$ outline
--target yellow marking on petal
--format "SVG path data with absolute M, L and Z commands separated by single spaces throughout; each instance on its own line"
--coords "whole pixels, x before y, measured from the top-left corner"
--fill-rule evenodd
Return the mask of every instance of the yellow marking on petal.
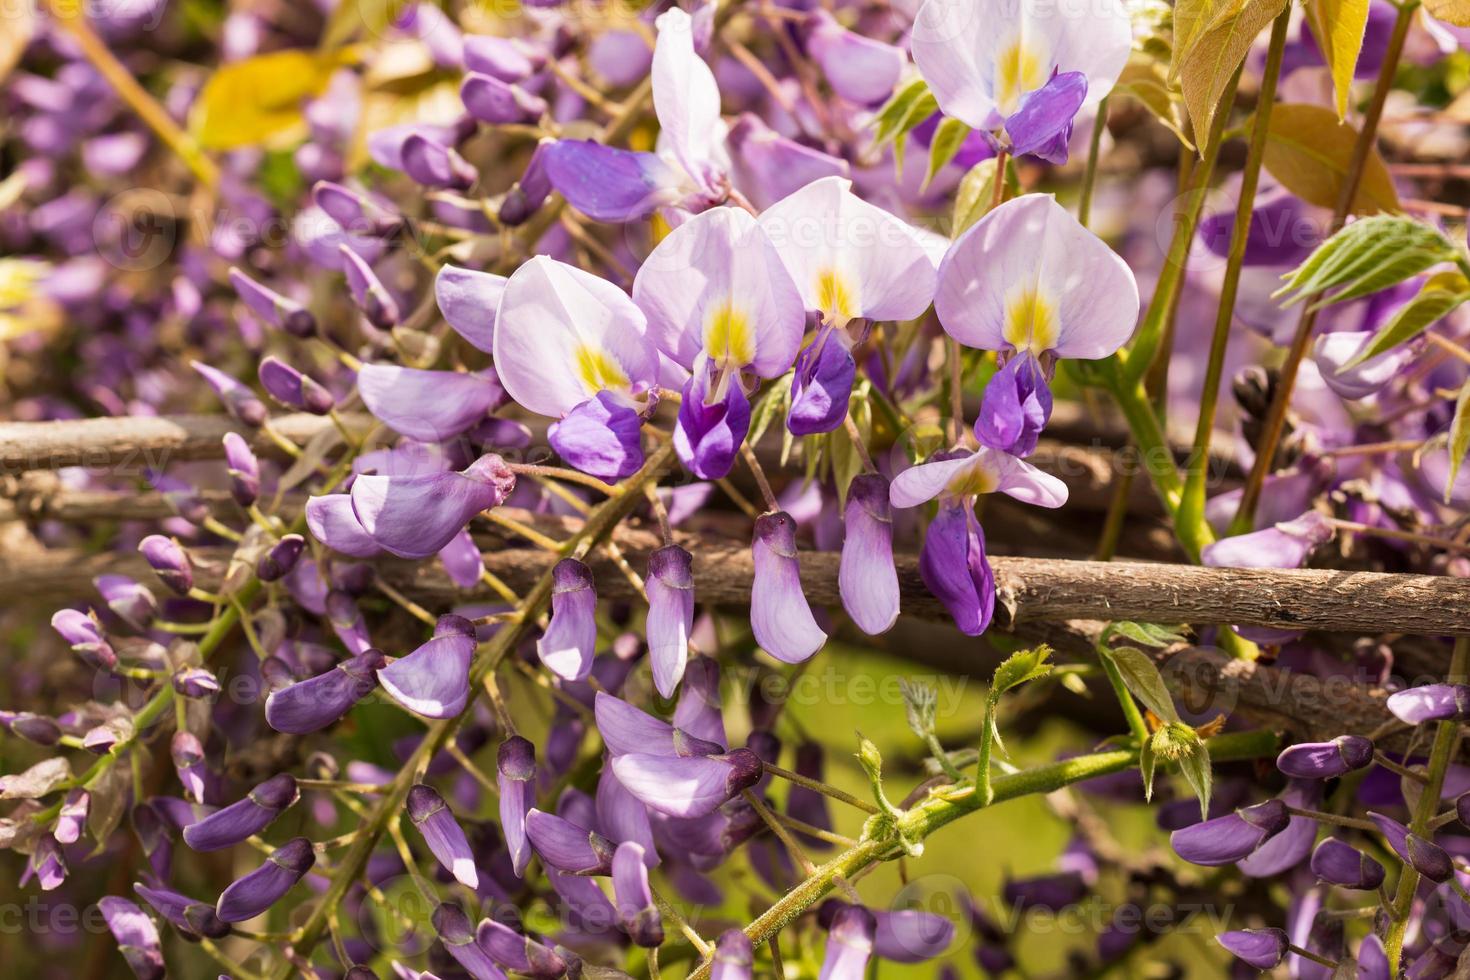
M 996 64 L 996 103 L 1002 114 L 1009 115 L 1018 107 L 1022 96 L 1041 87 L 1046 83 L 1047 59 L 1028 44 L 1024 38 L 1019 38 L 1002 50 Z
M 955 497 L 964 497 L 990 493 L 994 491 L 999 482 L 999 476 L 991 471 L 978 459 L 957 472 L 946 486 L 946 494 Z
M 629 379 L 620 366 L 605 350 L 587 345 L 582 345 L 576 352 L 576 368 L 578 375 L 590 395 L 608 389 L 626 389 L 630 384 Z
M 731 300 L 712 308 L 706 315 L 705 330 L 705 350 L 711 360 L 718 365 L 740 368 L 751 363 L 755 357 L 755 340 L 749 316 Z
M 857 307 L 856 292 L 844 274 L 833 267 L 820 271 L 817 276 L 816 285 L 817 306 L 827 321 L 842 326 L 859 315 Z
M 1058 339 L 1059 325 L 1056 311 L 1049 299 L 1035 287 L 1025 287 L 1013 291 L 1006 304 L 1006 313 L 1003 336 L 1017 351 L 1029 350 L 1032 354 L 1038 356 L 1045 351 L 1054 349 Z

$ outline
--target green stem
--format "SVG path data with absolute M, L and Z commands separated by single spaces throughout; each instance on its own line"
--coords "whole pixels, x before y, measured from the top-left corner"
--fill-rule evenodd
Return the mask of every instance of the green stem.
M 1100 648 L 1098 652 L 1101 665 L 1111 685 L 1131 732 L 1140 745 L 1149 738 L 1148 728 L 1135 700 L 1129 691 L 1121 674 L 1108 651 Z
M 1104 97 L 1098 104 L 1089 144 L 1089 149 L 1078 206 L 1078 221 L 1084 226 L 1090 225 L 1090 216 L 1095 187 L 1102 134 L 1106 128 L 1109 105 L 1109 97 Z
M 849 879 L 874 864 L 904 855 L 900 840 L 917 842 L 966 815 L 984 808 L 972 787 L 966 787 L 950 796 L 933 796 L 905 812 L 889 836 L 862 841 L 819 868 L 744 929 L 755 946 L 765 942 L 819 902 L 841 879 Z M 1054 791 L 1085 780 L 1126 770 L 1137 764 L 1138 751 L 1131 749 L 1090 754 L 994 778 L 992 803 Z M 1269 731 L 1225 734 L 1208 741 L 1211 757 L 1218 762 L 1265 757 L 1276 753 L 1279 739 Z M 709 980 L 712 965 L 707 959 L 690 975 L 689 980 Z
M 1266 477 L 1273 468 L 1300 366 L 1310 342 L 1317 315 L 1314 296 L 1307 299 L 1286 358 L 1278 374 L 1275 393 L 1265 418 L 1253 465 L 1242 493 L 1241 503 L 1229 530 L 1230 535 L 1250 531 Z M 1333 234 L 1342 227 L 1356 197 L 1369 158 L 1375 145 L 1378 126 L 1419 0 L 1410 0 L 1400 7 L 1390 40 L 1382 62 L 1373 97 L 1364 118 L 1340 191 L 1330 230 Z

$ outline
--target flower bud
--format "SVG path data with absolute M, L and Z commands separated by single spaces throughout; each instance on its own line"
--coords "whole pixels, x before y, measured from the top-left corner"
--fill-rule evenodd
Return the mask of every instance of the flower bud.
M 295 803 L 299 796 L 296 781 L 291 775 L 282 773 L 257 785 L 241 800 L 222 808 L 183 828 L 183 837 L 188 847 L 201 852 L 217 850 L 234 845 L 262 831 L 283 812 Z
M 691 570 L 692 554 L 680 547 L 671 544 L 650 554 L 646 586 L 649 608 L 645 623 L 650 663 L 656 688 L 662 697 L 672 697 L 684 673 L 688 656 L 688 642 L 693 623 L 694 605 L 694 581 Z
M 1373 742 L 1363 736 L 1343 735 L 1329 742 L 1296 744 L 1282 751 L 1277 760 L 1277 768 L 1289 777 L 1308 779 L 1324 779 L 1336 777 L 1367 766 L 1372 762 L 1374 749 Z
M 59 844 L 75 844 L 80 838 L 85 828 L 90 810 L 91 796 L 86 789 L 77 788 L 68 792 L 59 811 L 53 834 Z
M 1310 868 L 1319 880 L 1342 887 L 1357 890 L 1375 890 L 1385 879 L 1385 870 L 1381 864 L 1366 854 L 1337 838 L 1329 837 L 1322 840 L 1312 853 Z
M 130 627 L 141 632 L 148 629 L 158 610 L 158 603 L 149 589 L 125 575 L 107 574 L 94 578 L 94 583 L 110 611 Z
M 568 974 L 568 963 L 559 952 L 506 925 L 491 919 L 481 920 L 476 932 L 476 939 L 481 948 L 502 967 L 515 973 L 540 980 L 556 980 Z
M 202 667 L 185 667 L 178 670 L 170 677 L 174 691 L 184 697 L 202 700 L 214 700 L 220 693 L 221 687 L 217 678 L 213 673 Z
M 307 734 L 328 726 L 339 719 L 377 686 L 376 672 L 385 665 L 386 659 L 380 651 L 368 649 L 320 675 L 273 692 L 267 697 L 265 713 L 268 724 L 277 731 L 292 734 Z
M 754 577 L 751 598 L 751 625 L 757 643 L 774 657 L 787 663 L 802 663 L 825 644 L 827 636 L 816 623 L 802 588 L 795 534 L 797 522 L 787 513 L 777 512 L 761 516 L 756 520 L 753 544 Z
M 820 980 L 863 980 L 873 951 L 877 922 L 872 912 L 860 905 L 847 905 L 837 912 L 829 932 Z
M 1400 721 L 1412 725 L 1445 720 L 1462 720 L 1470 716 L 1470 686 L 1454 684 L 1429 684 L 1394 693 L 1387 698 L 1386 706 Z
M 1233 863 L 1246 857 L 1267 840 L 1286 828 L 1290 819 L 1285 804 L 1278 798 L 1174 831 L 1171 835 L 1171 844 L 1180 857 L 1189 862 L 1205 866 L 1219 866 Z
M 191 367 L 205 379 L 220 399 L 229 413 L 246 426 L 257 429 L 268 419 L 268 410 L 252 390 L 217 369 L 198 361 L 191 361 Z
M 117 665 L 116 654 L 104 635 L 101 625 L 93 614 L 73 609 L 61 609 L 51 617 L 51 626 L 86 663 L 95 668 L 109 670 Z
M 418 828 L 431 852 L 443 867 L 450 871 L 457 880 L 471 889 L 478 888 L 479 879 L 472 851 L 464 832 L 440 794 L 430 786 L 416 783 L 407 793 L 406 808 L 412 822 Z
M 1449 880 L 1454 873 L 1453 863 L 1447 852 L 1432 842 L 1410 832 L 1406 826 L 1384 815 L 1369 811 L 1367 815 L 1378 827 L 1391 848 L 1399 857 L 1426 878 L 1437 883 L 1443 883 Z
M 166 920 L 188 938 L 220 939 L 230 934 L 231 926 L 219 918 L 214 907 L 190 898 L 158 884 L 151 886 L 135 882 L 134 891 Z
M 750 940 L 743 931 L 737 928 L 732 928 L 721 934 L 717 941 L 711 973 L 711 980 L 750 980 L 753 976 L 753 948 Z
M 548 866 L 562 872 L 581 875 L 605 875 L 610 873 L 615 845 L 608 839 L 558 816 L 532 808 L 526 818 L 526 832 L 537 853 Z
M 303 338 L 312 336 L 316 331 L 316 319 L 302 305 L 263 286 L 247 276 L 237 268 L 232 267 L 229 271 L 229 279 L 237 294 L 246 305 L 266 322 L 283 329 L 295 336 Z
M 50 718 L 29 712 L 18 712 L 0 711 L 0 726 L 14 735 L 34 744 L 45 746 L 55 745 L 61 739 L 62 731 L 57 722 Z
M 400 311 L 397 303 L 367 261 L 343 243 L 339 248 L 343 269 L 353 300 L 370 324 L 381 330 L 390 330 L 399 323 Z
M 1221 932 L 1216 938 L 1220 945 L 1249 966 L 1259 970 L 1272 970 L 1282 962 L 1288 950 L 1289 941 L 1286 933 L 1282 929 L 1268 928 Z
M 644 847 L 636 842 L 629 841 L 619 844 L 614 854 L 611 868 L 616 906 L 624 930 L 636 945 L 646 948 L 656 948 L 664 942 L 664 932 L 659 911 L 653 899 L 648 879 L 648 869 Z
M 139 543 L 139 551 L 166 587 L 180 595 L 187 595 L 192 588 L 194 582 L 192 566 L 185 551 L 175 539 L 155 534 L 146 537 Z
M 223 437 L 225 457 L 231 482 L 231 494 L 241 507 L 248 507 L 255 503 L 259 496 L 260 488 L 260 477 L 259 464 L 255 454 L 248 443 L 238 433 L 230 432 Z
M 296 837 L 275 850 L 260 867 L 235 881 L 221 893 L 216 909 L 217 917 L 226 922 L 238 922 L 247 920 L 264 912 L 289 891 L 315 864 L 315 854 L 311 843 L 306 837 Z
M 534 744 L 519 735 L 512 735 L 501 744 L 497 753 L 497 783 L 501 829 L 516 875 L 521 877 L 530 859 L 531 851 L 526 831 L 527 815 L 534 804 L 536 765 Z
M 161 940 L 152 919 L 134 903 L 120 897 L 108 895 L 98 900 L 98 905 L 109 930 L 118 944 L 119 951 L 138 980 L 164 980 L 167 975 L 161 950 Z
M 450 955 L 469 975 L 477 980 L 494 980 L 504 975 L 483 946 L 478 942 L 473 924 L 466 913 L 457 905 L 445 902 L 437 906 L 431 916 L 431 924 L 441 943 Z
M 294 569 L 301 556 L 305 546 L 305 539 L 300 534 L 286 534 L 256 561 L 256 575 L 262 582 L 273 582 L 285 577 Z
M 335 405 L 335 400 L 327 390 L 317 382 L 274 356 L 268 356 L 262 360 L 258 369 L 258 376 L 262 386 L 269 396 L 284 406 L 320 415 L 327 415 Z
M 566 680 L 583 680 L 591 670 L 596 645 L 597 627 L 595 616 L 597 599 L 592 573 L 589 567 L 576 559 L 567 558 L 559 561 L 553 570 L 554 582 L 551 600 L 551 616 L 547 627 L 537 644 L 537 653 L 542 663 L 551 671 Z

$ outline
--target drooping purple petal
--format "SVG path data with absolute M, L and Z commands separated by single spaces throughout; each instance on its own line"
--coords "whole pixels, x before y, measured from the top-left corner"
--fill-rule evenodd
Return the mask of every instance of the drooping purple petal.
M 692 555 L 681 547 L 669 545 L 650 554 L 646 588 L 649 607 L 645 623 L 649 657 L 655 686 L 663 698 L 672 697 L 684 673 L 688 655 L 689 637 L 693 627 L 694 601 L 694 579 L 692 573 Z
M 505 393 L 491 372 L 479 373 L 422 370 L 386 364 L 364 364 L 358 372 L 357 384 L 364 404 L 372 414 L 396 431 L 417 441 L 429 443 L 449 440 L 471 428 L 505 400 Z
M 507 281 L 506 277 L 445 264 L 435 278 L 435 296 L 438 307 L 446 322 L 466 341 L 478 349 L 487 353 L 493 352 L 493 340 L 498 306 Z
M 835 328 L 828 327 L 820 331 L 814 341 L 797 355 L 791 391 L 791 403 L 787 418 L 787 428 L 795 435 L 801 436 L 829 432 L 840 426 L 848 410 L 849 400 L 856 372 L 856 365 L 852 355 Z
M 539 980 L 556 980 L 567 975 L 568 964 L 560 953 L 503 923 L 488 918 L 481 921 L 476 930 L 476 942 L 492 959 L 507 970 Z
M 1374 749 L 1372 741 L 1361 736 L 1343 735 L 1329 742 L 1313 743 L 1298 743 L 1282 751 L 1277 758 L 1277 767 L 1288 776 L 1303 779 L 1323 779 L 1334 778 L 1372 763 Z
M 839 590 L 844 608 L 857 626 L 870 636 L 880 634 L 892 627 L 899 613 L 900 591 L 892 553 L 892 518 L 888 481 L 879 474 L 861 474 L 852 480 L 844 513 L 844 536 L 839 569 Z
M 464 471 L 399 477 L 375 475 L 361 475 L 352 483 L 351 498 L 353 511 L 364 530 L 384 549 L 402 558 L 424 558 L 434 554 L 450 542 L 478 512 L 498 506 L 515 486 L 515 475 L 498 455 L 484 455 Z
M 342 267 L 353 300 L 369 323 L 381 330 L 389 330 L 399 322 L 400 312 L 396 301 L 383 284 L 369 263 L 344 243 L 339 246 Z
M 589 140 L 560 140 L 545 149 L 545 167 L 552 186 L 576 209 L 595 221 L 621 223 L 644 219 L 662 207 L 674 204 L 684 196 L 686 179 L 655 154 L 614 148 Z
M 647 948 L 659 947 L 665 938 L 660 914 L 654 902 L 649 885 L 645 850 L 642 844 L 628 841 L 618 846 L 613 856 L 611 869 L 616 905 L 623 928 L 635 945 Z
M 1088 84 L 1085 74 L 1075 71 L 1057 73 L 1042 87 L 1024 97 L 1018 109 L 1006 119 L 1005 128 L 1012 142 L 1012 152 L 1017 156 L 1032 154 L 1055 164 L 1066 164 L 1068 143 L 1074 119 L 1086 98 Z
M 1216 938 L 1220 945 L 1249 966 L 1259 970 L 1272 970 L 1280 964 L 1285 957 L 1289 943 L 1287 935 L 1283 930 L 1275 928 L 1229 931 L 1220 933 Z
M 165 586 L 179 595 L 187 595 L 194 583 L 193 568 L 187 554 L 175 539 L 156 534 L 146 536 L 139 544 L 138 550 Z
M 699 479 L 716 480 L 727 476 L 748 432 L 750 420 L 750 403 L 737 378 L 722 373 L 723 398 L 718 391 L 711 392 L 711 369 L 701 357 L 684 386 L 673 437 L 675 449 L 681 461 Z
M 431 915 L 431 923 L 435 933 L 446 951 L 473 980 L 506 980 L 506 975 L 496 964 L 486 949 L 477 941 L 476 930 L 467 914 L 456 904 L 446 902 L 438 905 Z
M 641 431 L 643 421 L 639 411 L 616 393 L 604 390 L 576 406 L 562 419 L 549 427 L 547 434 L 550 445 L 569 465 L 590 475 L 609 481 L 620 480 L 637 472 L 644 462 Z
M 325 673 L 271 693 L 267 698 L 265 710 L 267 723 L 277 731 L 300 735 L 314 732 L 335 722 L 377 686 L 376 672 L 386 664 L 385 657 L 380 652 L 370 649 L 341 663 Z
M 699 655 L 688 664 L 685 678 L 672 719 L 675 730 L 717 746 L 722 750 L 729 748 L 723 719 L 719 664 L 714 658 Z M 651 751 L 645 748 L 639 751 Z
M 1009 358 L 987 385 L 981 407 L 974 426 L 975 437 L 983 444 L 1019 457 L 1025 457 L 1034 452 L 1039 436 L 1049 420 L 1052 408 L 1052 396 L 1042 369 L 1030 352 L 1026 351 Z
M 827 636 L 816 623 L 802 588 L 795 534 L 796 524 L 789 514 L 776 512 L 757 518 L 752 548 L 754 569 L 751 599 L 751 622 L 756 642 L 771 655 L 786 663 L 799 663 L 807 659 L 825 644 Z
M 1191 863 L 1207 866 L 1218 866 L 1236 862 L 1247 856 L 1268 839 L 1286 828 L 1290 818 L 1283 801 L 1274 799 L 1175 831 L 1171 835 L 1171 844 L 1178 855 Z
M 109 894 L 98 901 L 98 907 L 128 966 L 139 980 L 164 980 L 167 974 L 162 955 L 160 937 L 152 920 L 135 903 Z
M 615 844 L 602 835 L 587 829 L 559 816 L 533 808 L 528 814 L 526 820 L 527 835 L 536 852 L 548 867 L 565 873 L 581 875 L 604 875 L 610 873 Z
M 493 125 L 533 123 L 547 112 L 547 102 L 519 86 L 486 74 L 470 72 L 465 77 L 460 89 L 460 97 L 470 115 L 483 122 Z
M 463 830 L 440 794 L 430 786 L 417 784 L 410 788 L 406 798 L 406 807 L 411 821 L 417 827 L 430 851 L 443 867 L 463 884 L 472 889 L 478 888 L 479 879 L 472 850 Z
M 534 744 L 519 735 L 511 735 L 500 746 L 497 752 L 497 787 L 499 795 L 499 812 L 502 835 L 516 875 L 522 876 L 532 854 L 526 832 L 526 818 L 535 801 L 535 787 L 536 765 Z
M 920 556 L 920 575 L 929 591 L 945 605 L 961 632 L 973 636 L 983 634 L 990 624 L 994 609 L 995 591 L 993 574 L 986 556 L 983 530 L 974 519 L 968 506 L 962 505 L 942 505 L 927 530 Z
M 759 758 L 750 750 L 741 748 L 724 755 L 682 757 L 636 753 L 614 756 L 610 763 L 620 783 L 648 807 L 668 816 L 686 818 L 706 815 L 758 781 L 764 769 Z
M 561 560 L 555 567 L 550 619 L 546 630 L 536 644 L 538 657 L 547 668 L 566 680 L 582 680 L 591 672 L 597 637 L 595 586 L 591 570 L 582 562 L 569 558 Z
M 1386 699 L 1386 707 L 1401 721 L 1410 725 L 1470 717 L 1470 685 L 1428 684 L 1393 693 Z
M 867 964 L 873 952 L 877 923 L 872 912 L 860 905 L 846 905 L 838 911 L 829 931 L 823 963 L 818 980 L 862 980 L 867 974 Z
M 1335 837 L 1328 837 L 1321 841 L 1312 853 L 1310 868 L 1319 880 L 1341 887 L 1357 890 L 1376 890 L 1385 878 L 1384 866 L 1368 855 Z
M 245 797 L 233 804 L 226 806 L 183 828 L 183 837 L 187 845 L 195 851 L 213 851 L 234 845 L 263 830 L 299 798 L 296 780 L 289 774 L 282 773 L 272 777 L 254 787 Z
M 317 325 L 314 316 L 300 304 L 258 283 L 237 268 L 232 267 L 229 271 L 229 280 L 241 300 L 258 316 L 266 322 L 281 328 L 298 337 L 309 337 L 315 334 Z
M 1392 850 L 1404 861 L 1425 877 L 1437 883 L 1445 883 L 1455 873 L 1453 863 L 1448 853 L 1433 842 L 1411 832 L 1405 825 L 1384 815 L 1369 810 L 1367 816 L 1377 827 Z
M 204 902 L 200 902 L 157 883 L 149 885 L 140 882 L 134 884 L 134 891 L 167 921 L 188 938 L 220 939 L 230 934 L 231 926 L 219 918 L 214 907 Z

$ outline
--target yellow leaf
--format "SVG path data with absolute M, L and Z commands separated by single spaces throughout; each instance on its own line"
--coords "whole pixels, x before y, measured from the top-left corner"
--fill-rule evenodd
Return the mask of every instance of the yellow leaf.
M 1195 146 L 1186 133 L 1182 95 L 1177 85 L 1169 83 L 1164 65 L 1136 55 L 1125 67 L 1114 87 L 1114 92 L 1137 100 L 1161 123 L 1171 131 L 1190 150 Z
M 1350 90 L 1359 56 L 1363 45 L 1369 9 L 1369 0 L 1306 0 L 1305 10 L 1311 29 L 1330 71 L 1334 86 L 1338 119 L 1345 118 Z
M 4 79 L 17 64 L 24 53 L 34 33 L 35 25 L 35 14 L 30 0 L 20 0 L 8 13 L 0 17 L 4 22 L 4 29 L 0 31 L 0 80 Z
M 1171 78 L 1177 77 L 1188 54 L 1196 48 L 1205 34 L 1227 19 L 1239 13 L 1248 0 L 1177 0 L 1173 12 L 1173 36 L 1172 53 L 1169 73 Z
M 287 50 L 261 55 L 223 66 L 210 77 L 191 112 L 190 127 L 203 149 L 228 150 L 282 140 L 297 134 L 304 127 L 303 102 L 322 93 L 332 73 L 342 62 L 342 57 L 301 50 Z
M 1460 27 L 1470 27 L 1470 0 L 1425 0 L 1424 9 L 1436 19 L 1445 23 Z
M 1332 110 L 1309 104 L 1284 104 L 1273 107 L 1263 162 L 1268 171 L 1290 191 L 1309 203 L 1335 209 L 1359 134 L 1353 126 L 1340 122 Z M 1389 171 L 1375 147 L 1370 152 L 1349 213 L 1368 214 L 1399 211 L 1399 204 Z
M 1228 83 L 1243 61 L 1257 35 L 1275 19 L 1286 5 L 1287 0 L 1245 0 L 1234 9 L 1219 17 L 1184 50 L 1179 49 L 1176 35 L 1176 57 L 1181 88 L 1197 146 L 1204 152 L 1210 127 Z

